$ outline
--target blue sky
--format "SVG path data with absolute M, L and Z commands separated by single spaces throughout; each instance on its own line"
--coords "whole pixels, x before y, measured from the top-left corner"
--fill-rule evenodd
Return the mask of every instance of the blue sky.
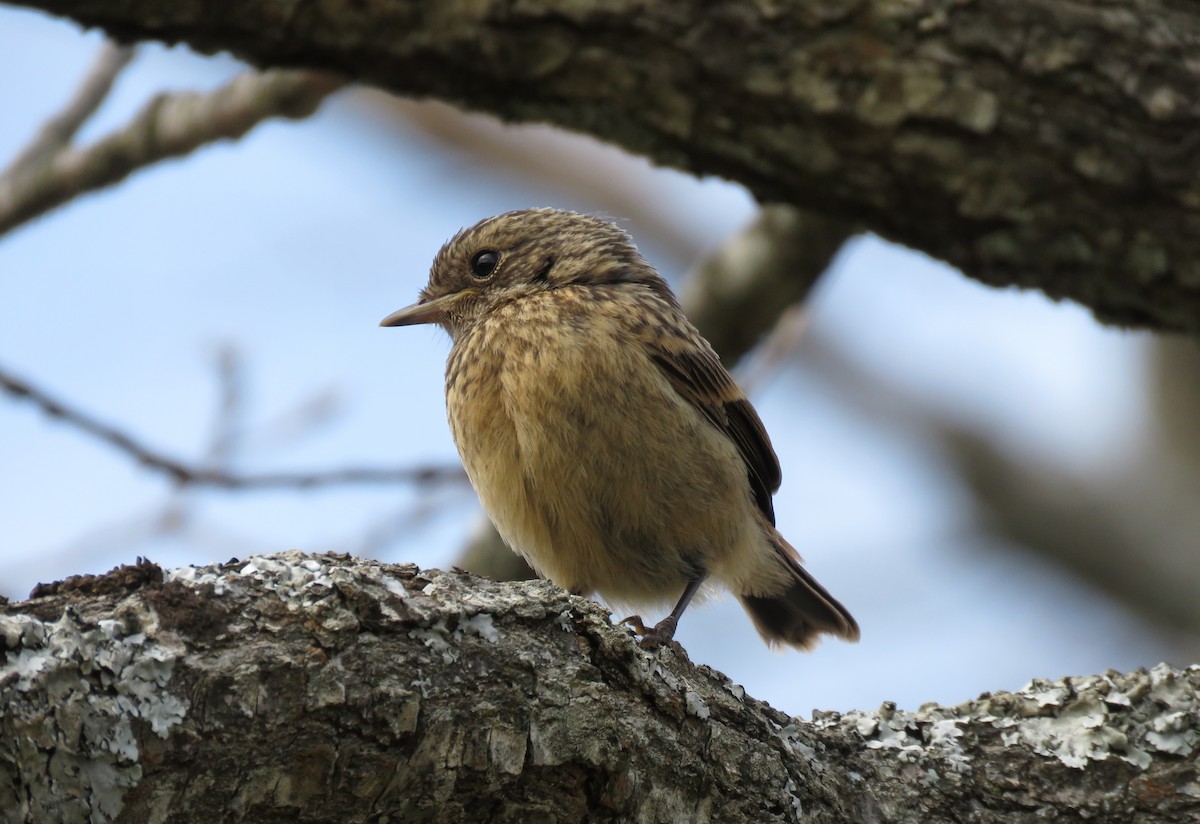
M 435 329 L 380 330 L 377 320 L 415 298 L 435 252 L 454 231 L 492 213 L 533 205 L 611 211 L 588 193 L 559 191 L 441 150 L 421 134 L 382 124 L 361 99 L 343 93 L 305 123 L 269 123 L 236 144 L 224 143 L 139 174 L 116 189 L 88 196 L 0 240 L 0 364 L 174 456 L 201 460 L 213 425 L 216 398 L 213 361 L 221 346 L 235 346 L 245 360 L 249 432 L 234 467 L 254 471 L 454 462 L 457 458 L 443 417 L 442 369 L 449 342 Z M 824 643 L 813 655 L 768 652 L 732 598 L 688 613 L 678 635 L 694 660 L 720 668 L 755 695 L 791 712 L 962 701 L 984 690 L 1018 688 L 1030 679 L 1155 664 L 1169 649 L 1139 621 L 1063 572 L 973 532 L 969 503 L 930 445 L 885 417 L 850 407 L 810 372 L 785 367 L 753 396 L 784 464 L 784 485 L 777 499 L 780 527 L 863 626 L 861 644 Z M 1098 327 L 1085 311 L 1032 294 L 983 288 L 928 258 L 869 237 L 846 248 L 811 304 L 812 333 L 833 342 L 868 373 L 1009 446 L 1090 473 L 1103 473 L 1140 432 L 1141 338 Z M 175 535 L 151 528 L 172 495 L 165 481 L 64 425 L 0 395 L 0 595 L 23 596 L 36 581 L 106 569 L 144 554 L 164 565 L 200 564 L 271 550 L 351 551 L 430 566 L 449 565 L 480 515 L 470 490 L 446 490 L 433 513 L 413 513 L 419 497 L 405 487 L 189 495 L 187 528 Z M 11 157 L 73 89 L 99 44 L 98 36 L 40 15 L 0 8 L 0 156 Z M 653 208 L 665 210 L 695 242 L 696 260 L 752 218 L 755 204 L 735 184 L 695 179 L 581 140 L 581 156 L 595 158 Z M 212 88 L 241 69 L 233 60 L 149 47 L 137 58 L 85 139 L 121 122 L 158 90 Z M 336 398 L 336 413 L 326 424 L 287 438 L 269 424 L 314 396 Z M 685 268 L 632 221 L 625 224 L 677 286 Z

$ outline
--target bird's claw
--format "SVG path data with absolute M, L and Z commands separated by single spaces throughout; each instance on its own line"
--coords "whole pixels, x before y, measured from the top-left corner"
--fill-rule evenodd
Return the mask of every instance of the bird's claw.
M 671 642 L 673 638 L 676 622 L 668 618 L 651 628 L 646 626 L 640 616 L 633 615 L 623 619 L 620 623 L 630 626 L 636 634 L 642 636 L 638 644 L 642 649 L 650 651 L 657 650 L 662 646 Z
M 635 634 L 644 636 L 652 631 L 646 626 L 639 615 L 632 615 L 625 618 L 618 623 L 629 626 L 634 630 Z

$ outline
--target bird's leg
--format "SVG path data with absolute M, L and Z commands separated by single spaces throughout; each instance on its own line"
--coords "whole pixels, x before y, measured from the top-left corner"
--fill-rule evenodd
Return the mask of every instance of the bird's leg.
M 689 581 L 681 597 L 670 614 L 651 629 L 646 627 L 639 615 L 634 615 L 624 619 L 621 623 L 630 625 L 642 638 L 639 645 L 644 649 L 653 650 L 672 640 L 680 619 L 688 605 L 707 577 L 707 572 L 700 572 L 694 580 Z

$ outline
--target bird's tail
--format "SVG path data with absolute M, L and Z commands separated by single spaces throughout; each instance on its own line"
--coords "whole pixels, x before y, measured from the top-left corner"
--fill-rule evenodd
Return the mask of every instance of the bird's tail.
M 860 631 L 855 620 L 845 608 L 802 567 L 799 554 L 776 530 L 770 529 L 768 536 L 774 551 L 773 561 L 779 564 L 783 574 L 776 577 L 783 580 L 783 589 L 771 594 L 738 594 L 739 599 L 750 616 L 760 634 L 769 645 L 784 643 L 803 649 L 811 648 L 822 633 L 828 633 L 852 642 L 859 641 Z

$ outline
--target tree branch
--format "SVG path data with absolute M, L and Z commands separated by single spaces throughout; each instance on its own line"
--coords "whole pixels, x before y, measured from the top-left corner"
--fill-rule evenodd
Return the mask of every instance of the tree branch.
M 208 143 L 223 139 L 236 139 L 269 117 L 303 118 L 313 113 L 325 98 L 345 82 L 330 75 L 301 71 L 246 72 L 215 91 L 204 93 L 178 93 L 159 95 L 148 103 L 127 125 L 89 146 L 76 149 L 68 148 L 69 138 L 107 90 L 103 77 L 118 70 L 119 55 L 103 58 L 65 113 L 46 126 L 37 140 L 0 179 L 0 236 L 83 193 L 116 184 L 136 170 L 168 158 L 183 156 Z
M 1200 12 L 1174 0 L 1148 0 L 1137 7 L 1091 0 L 966 3 L 956 0 L 860 0 L 817 4 L 767 4 L 730 0 L 645 5 L 634 13 L 620 0 L 481 2 L 452 15 L 436 0 L 388 4 L 249 0 L 228 7 L 149 0 L 21 0 L 130 40 L 182 41 L 204 52 L 227 50 L 260 66 L 299 66 L 331 69 L 402 94 L 435 97 L 518 121 L 545 121 L 599 136 L 667 165 L 741 181 L 761 200 L 786 202 L 858 224 L 956 265 L 986 283 L 1040 288 L 1051 296 L 1076 299 L 1110 322 L 1200 332 L 1200 101 L 1193 53 L 1200 42 Z
M 148 562 L 41 588 L 34 600 L 0 606 L 0 808 L 8 821 L 261 821 L 336 822 L 372 820 L 838 822 L 1036 822 L 1064 818 L 1106 822 L 1185 822 L 1200 814 L 1195 758 L 1200 667 L 1035 682 L 1021 692 L 989 694 L 957 707 L 817 714 L 812 722 L 787 716 L 750 697 L 718 673 L 670 649 L 652 658 L 597 605 L 542 582 L 500 584 L 467 576 L 294 551 L 217 566 L 163 572 Z
M 84 123 L 91 117 L 107 97 L 117 77 L 133 58 L 135 49 L 107 42 L 101 49 L 88 73 L 73 98 L 61 112 L 46 122 L 30 145 L 20 153 L 0 179 L 1 188 L 6 177 L 29 174 L 52 157 L 56 153 L 68 146 Z
M 174 483 L 183 486 L 206 486 L 227 489 L 306 488 L 353 484 L 389 484 L 402 483 L 423 486 L 466 482 L 466 476 L 460 465 L 398 468 L 354 467 L 306 473 L 235 474 L 218 468 L 192 466 L 149 448 L 131 436 L 60 400 L 28 382 L 0 368 L 0 389 L 17 398 L 29 400 L 45 413 L 89 434 L 128 455 L 142 465 L 168 475 Z
M 842 245 L 855 233 L 853 225 L 779 204 L 765 205 L 751 224 L 725 242 L 690 274 L 682 299 L 686 313 L 728 364 L 734 363 L 758 344 L 761 338 L 777 325 L 789 307 L 802 306 Z

